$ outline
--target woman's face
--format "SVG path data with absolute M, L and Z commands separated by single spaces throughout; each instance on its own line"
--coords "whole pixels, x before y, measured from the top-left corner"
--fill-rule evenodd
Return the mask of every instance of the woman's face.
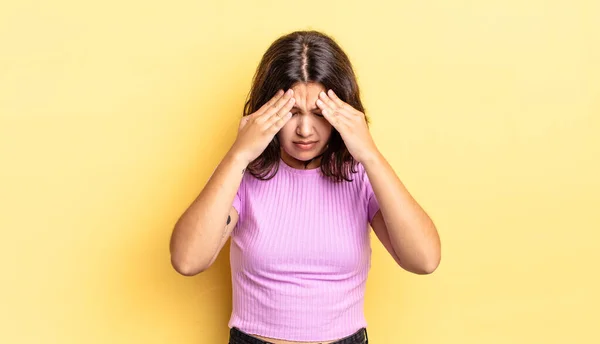
M 292 117 L 279 132 L 277 136 L 279 140 L 281 148 L 281 158 L 290 166 L 295 168 L 304 169 L 304 162 L 312 159 L 320 154 L 325 150 L 332 131 L 332 126 L 322 115 L 320 109 L 317 107 L 316 102 L 321 91 L 327 92 L 321 83 L 306 83 L 298 82 L 291 87 L 294 92 L 295 104 L 291 111 Z M 315 168 L 320 165 L 320 159 L 316 159 L 305 168 Z

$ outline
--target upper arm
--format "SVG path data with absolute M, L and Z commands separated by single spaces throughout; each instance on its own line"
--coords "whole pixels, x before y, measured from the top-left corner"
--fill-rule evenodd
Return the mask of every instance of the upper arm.
M 373 219 L 371 223 L 371 228 L 372 226 L 374 232 L 380 241 L 398 265 L 402 267 L 400 260 L 393 248 L 387 228 L 381 210 L 378 210 Z
M 210 267 L 216 259 L 227 241 L 233 230 L 237 224 L 239 219 L 239 215 L 236 209 L 232 206 L 230 209 L 228 216 L 229 216 L 229 223 L 227 223 L 227 218 L 223 229 L 223 233 L 221 238 L 219 244 L 218 248 L 214 255 L 209 262 L 208 267 Z

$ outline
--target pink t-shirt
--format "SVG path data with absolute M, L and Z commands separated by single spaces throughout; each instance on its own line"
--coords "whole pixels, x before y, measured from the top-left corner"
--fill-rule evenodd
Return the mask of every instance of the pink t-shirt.
M 378 210 L 379 206 L 363 166 L 358 164 L 358 173 L 351 175 L 352 182 L 334 182 L 320 173 L 320 168 L 305 170 L 295 169 L 280 160 L 278 173 L 271 180 L 261 181 L 246 171 L 233 204 L 240 217 L 231 237 L 230 257 L 233 293 L 233 311 L 228 325 L 252 334 L 292 341 L 311 341 L 330 340 L 347 336 L 368 325 L 364 316 L 364 295 L 367 277 L 371 264 L 371 253 L 369 224 Z

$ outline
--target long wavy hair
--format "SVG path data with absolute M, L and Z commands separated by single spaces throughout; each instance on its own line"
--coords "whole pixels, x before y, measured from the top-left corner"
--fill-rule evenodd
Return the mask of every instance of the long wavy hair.
M 332 89 L 339 98 L 361 112 L 365 113 L 360 97 L 358 84 L 349 58 L 334 39 L 325 34 L 315 31 L 295 31 L 279 38 L 272 43 L 263 56 L 252 80 L 252 86 L 245 103 L 243 115 L 247 116 L 255 112 L 270 99 L 280 89 L 286 90 L 292 87 L 296 82 L 307 82 L 320 83 L 327 89 Z M 351 181 L 350 173 L 356 173 L 357 162 L 349 152 L 338 131 L 334 127 L 322 156 L 320 168 L 323 175 L 332 178 L 336 183 L 344 180 Z M 276 135 L 260 156 L 248 165 L 247 170 L 255 177 L 262 180 L 272 179 L 278 171 L 281 151 L 280 144 Z M 365 116 L 367 126 L 370 120 Z

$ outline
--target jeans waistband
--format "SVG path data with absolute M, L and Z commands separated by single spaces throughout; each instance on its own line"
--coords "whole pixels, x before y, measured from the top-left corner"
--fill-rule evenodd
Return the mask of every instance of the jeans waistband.
M 264 341 L 258 338 L 252 336 L 246 333 L 235 327 L 230 329 L 230 335 L 229 344 L 272 344 L 272 343 Z M 368 337 L 366 328 L 362 328 L 350 336 L 341 339 L 330 344 L 368 344 Z

